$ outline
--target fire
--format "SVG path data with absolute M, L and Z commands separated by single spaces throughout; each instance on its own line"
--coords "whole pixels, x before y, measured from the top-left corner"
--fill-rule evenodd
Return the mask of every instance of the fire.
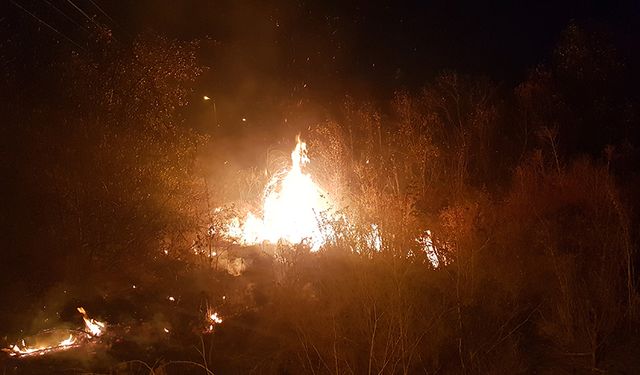
M 88 332 L 87 333 L 95 337 L 99 336 L 102 334 L 105 327 L 105 323 L 90 318 L 83 307 L 78 307 L 76 310 L 82 314 L 85 325 Z
M 82 345 L 89 339 L 99 336 L 103 333 L 105 327 L 105 323 L 89 318 L 83 307 L 76 308 L 82 315 L 87 330 L 82 334 L 75 330 L 69 334 L 67 338 L 57 341 L 59 338 L 53 339 L 50 336 L 44 339 L 41 337 L 49 331 L 39 334 L 35 341 L 37 345 L 33 344 L 27 344 L 23 338 L 19 344 L 14 344 L 2 350 L 12 356 L 23 357 L 27 356 L 42 355 L 65 350 Z
M 440 256 L 439 251 L 433 241 L 431 232 L 430 230 L 426 230 L 423 235 L 416 239 L 416 242 L 420 245 L 427 256 L 427 258 L 431 264 L 434 268 L 438 268 L 440 264 Z
M 68 338 L 60 342 L 59 346 L 67 346 L 72 345 L 75 341 L 75 340 L 71 334 L 70 334 Z
M 206 333 L 210 333 L 214 331 L 214 327 L 216 324 L 220 324 L 224 321 L 223 320 L 219 315 L 217 312 L 215 312 L 210 308 L 207 309 L 206 320 L 208 325 L 205 330 Z
M 249 212 L 242 221 L 236 216 L 227 225 L 225 232 L 227 236 L 237 239 L 244 245 L 251 245 L 266 242 L 274 244 L 283 241 L 291 244 L 306 243 L 313 251 L 317 251 L 327 242 L 340 236 L 330 228 L 322 226 L 323 218 L 342 222 L 347 231 L 356 227 L 348 218 L 338 214 L 325 191 L 313 181 L 312 177 L 302 169 L 310 163 L 307 151 L 307 146 L 298 136 L 296 145 L 291 154 L 291 167 L 271 179 L 264 190 L 262 216 Z M 421 251 L 426 254 L 428 260 L 435 269 L 439 266 L 441 255 L 433 240 L 431 230 L 426 230 L 415 239 Z M 367 249 L 377 252 L 383 251 L 383 239 L 379 225 L 371 222 L 362 238 Z M 358 252 L 363 249 L 354 248 Z M 219 208 L 214 212 L 219 212 Z
M 367 234 L 365 238 L 367 245 L 370 249 L 373 249 L 379 252 L 382 248 L 382 240 L 379 229 L 378 225 L 374 224 L 371 224 L 371 229 L 370 233 Z
M 326 194 L 313 180 L 309 174 L 303 172 L 303 167 L 310 163 L 305 142 L 298 137 L 296 146 L 291 155 L 291 168 L 286 172 L 276 175 L 266 186 L 264 196 L 262 218 L 249 212 L 241 226 L 239 219 L 231 222 L 227 232 L 230 236 L 238 238 L 242 244 L 255 244 L 264 242 L 275 243 L 282 241 L 295 244 L 305 241 L 313 251 L 317 251 L 326 241 L 320 224 L 319 215 L 329 210 L 331 206 Z
M 56 351 L 61 351 L 73 347 L 76 340 L 71 333 L 69 337 L 57 343 L 48 346 L 44 345 L 36 346 L 30 346 L 26 344 L 24 339 L 18 344 L 10 345 L 8 349 L 2 349 L 5 351 L 11 356 L 23 356 L 44 355 L 51 352 Z
M 218 316 L 218 313 L 214 313 L 209 315 L 209 319 L 214 323 L 221 324 L 223 320 Z

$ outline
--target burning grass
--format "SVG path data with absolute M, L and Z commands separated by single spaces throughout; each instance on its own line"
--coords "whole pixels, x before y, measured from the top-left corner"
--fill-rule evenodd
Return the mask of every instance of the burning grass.
M 13 357 L 19 357 L 42 356 L 68 350 L 73 348 L 77 348 L 90 342 L 103 333 L 106 328 L 106 324 L 89 317 L 83 307 L 78 307 L 77 310 L 82 315 L 85 325 L 84 329 L 70 330 L 48 330 L 26 339 L 21 339 L 19 343 L 9 345 L 9 347 L 1 350 Z M 59 339 L 61 332 L 64 338 Z
M 379 224 L 375 222 L 361 222 L 337 203 L 342 200 L 332 196 L 315 181 L 305 169 L 311 161 L 308 154 L 307 145 L 298 135 L 295 148 L 291 153 L 291 166 L 282 170 L 274 175 L 264 189 L 261 214 L 247 213 L 242 220 L 238 215 L 222 223 L 222 232 L 224 236 L 243 245 L 254 245 L 264 243 L 275 245 L 281 242 L 291 245 L 303 244 L 315 252 L 327 245 L 335 246 L 349 241 L 351 250 L 360 253 L 381 252 L 384 246 L 384 241 Z M 426 252 L 432 266 L 437 267 L 442 259 L 433 238 L 430 230 L 423 230 L 422 234 L 415 238 L 415 242 L 420 245 L 415 250 Z M 415 251 L 406 251 L 409 255 Z
M 100 349 L 121 360 L 149 359 L 148 355 L 178 358 L 196 337 L 200 337 L 203 347 L 199 352 L 204 364 L 217 358 L 213 353 L 205 354 L 203 336 L 207 336 L 211 346 L 213 342 L 243 342 L 228 337 L 230 331 L 244 331 L 237 325 L 244 326 L 269 309 L 265 304 L 263 293 L 269 294 L 268 300 L 277 300 L 281 289 L 264 289 L 264 285 L 293 281 L 292 272 L 299 272 L 337 249 L 347 250 L 350 256 L 371 259 L 374 254 L 394 257 L 398 254 L 388 252 L 394 238 L 384 227 L 370 220 L 363 221 L 336 203 L 341 200 L 332 196 L 316 182 L 307 169 L 310 162 L 306 144 L 298 138 L 291 156 L 291 165 L 275 174 L 264 188 L 262 207 L 255 213 L 249 212 L 243 217 L 230 214 L 222 209 L 213 209 L 212 215 L 224 218 L 216 225 L 210 224 L 204 235 L 196 240 L 187 253 L 209 281 L 199 286 L 191 281 L 168 283 L 160 278 L 156 289 L 143 280 L 127 280 L 125 291 L 109 292 L 122 298 L 130 298 L 130 308 L 145 306 L 146 313 L 126 322 L 116 316 L 112 324 L 92 318 L 83 307 L 77 307 L 85 326 L 53 339 L 23 340 L 3 350 L 10 356 L 17 359 L 27 357 L 43 357 L 100 342 L 104 344 Z M 436 268 L 442 259 L 429 230 L 409 243 L 413 250 L 406 250 L 401 257 L 404 261 L 424 267 L 430 265 Z M 155 263 L 166 265 L 165 272 L 191 264 L 168 254 L 164 247 Z M 304 285 L 298 285 L 304 296 L 300 302 L 315 304 L 319 296 L 316 281 L 309 279 Z M 211 288 L 222 280 L 228 280 L 218 287 L 217 297 L 212 295 Z M 202 295 L 195 297 L 194 290 L 203 289 Z M 130 357 L 131 353 L 139 353 L 142 357 Z M 119 315 L 126 308 L 121 305 Z M 224 277 L 215 271 L 224 271 Z M 252 336 L 258 332 L 246 332 Z

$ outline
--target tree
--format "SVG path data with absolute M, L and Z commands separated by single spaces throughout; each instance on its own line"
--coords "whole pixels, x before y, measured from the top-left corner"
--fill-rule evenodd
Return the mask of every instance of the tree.
M 27 220 L 32 220 L 31 233 L 15 232 L 16 239 L 28 236 L 38 240 L 22 244 L 18 251 L 27 254 L 47 253 L 46 260 L 55 271 L 47 273 L 54 279 L 98 277 L 110 276 L 129 282 L 139 267 L 162 254 L 162 246 L 168 243 L 177 248 L 189 249 L 188 233 L 197 229 L 204 212 L 202 180 L 194 172 L 197 149 L 207 139 L 182 124 L 181 110 L 188 102 L 194 82 L 202 70 L 197 61 L 195 43 L 184 43 L 153 35 L 142 35 L 126 45 L 99 37 L 92 51 L 64 54 L 54 59 L 42 73 L 50 77 L 45 95 L 29 101 L 29 116 L 13 116 L 16 139 L 25 140 L 13 155 L 20 159 L 20 172 L 12 182 L 26 191 L 15 204 Z M 17 103 L 16 111 L 24 110 L 22 103 Z

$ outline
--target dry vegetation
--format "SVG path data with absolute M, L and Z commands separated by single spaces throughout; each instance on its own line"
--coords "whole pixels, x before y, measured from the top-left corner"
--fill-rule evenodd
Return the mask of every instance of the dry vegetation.
M 180 122 L 180 112 L 199 73 L 194 45 L 146 36 L 128 48 L 108 46 L 90 56 L 71 56 L 48 68 L 55 73 L 50 89 L 65 96 L 35 101 L 39 89 L 15 87 L 11 76 L 3 77 L 13 94 L 1 93 L 3 101 L 16 104 L 4 110 L 2 138 L 7 141 L 4 173 L 15 212 L 1 223 L 10 232 L 4 243 L 3 307 L 0 311 L 2 333 L 12 338 L 20 326 L 35 332 L 44 322 L 34 323 L 40 304 L 55 312 L 69 310 L 80 300 L 118 327 L 134 327 L 98 355 L 68 359 L 72 366 L 112 373 L 397 374 L 633 373 L 640 370 L 638 359 L 637 221 L 634 198 L 637 154 L 631 143 L 637 133 L 637 97 L 620 92 L 623 66 L 599 37 L 571 24 L 557 49 L 555 63 L 537 68 L 513 91 L 490 81 L 449 72 L 440 75 L 419 92 L 398 92 L 392 102 L 377 106 L 351 100 L 338 113 L 305 133 L 313 162 L 310 172 L 358 225 L 347 230 L 338 222 L 327 222 L 343 235 L 315 254 L 302 246 L 245 249 L 230 245 L 212 231 L 228 218 L 213 214 L 214 201 L 255 202 L 267 177 L 255 169 L 219 178 L 202 178 L 195 157 L 208 140 Z M 0 361 L 4 373 L 63 371 L 71 366 L 45 360 L 25 363 Z M 198 328 L 205 303 L 216 304 L 226 320 L 211 334 L 203 335 Z M 415 239 L 429 228 L 439 251 L 440 266 L 434 269 Z M 379 224 L 382 251 L 357 251 L 372 222 Z M 193 243 L 207 250 L 207 254 L 193 254 Z M 180 295 L 178 303 L 167 304 L 168 295 Z M 156 333 L 171 326 L 171 335 Z

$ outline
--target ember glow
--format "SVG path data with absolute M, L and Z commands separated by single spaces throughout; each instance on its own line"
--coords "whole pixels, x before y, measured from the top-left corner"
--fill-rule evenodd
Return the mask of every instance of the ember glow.
M 214 327 L 219 324 L 223 323 L 223 319 L 219 316 L 218 312 L 213 311 L 211 308 L 207 308 L 206 318 L 207 326 L 205 329 L 205 333 L 211 333 L 214 331 Z
M 303 241 L 309 245 L 312 251 L 317 251 L 326 241 L 320 223 L 320 216 L 330 210 L 331 205 L 326 193 L 315 183 L 309 174 L 303 172 L 303 168 L 310 162 L 307 152 L 306 143 L 301 141 L 298 136 L 296 146 L 291 155 L 292 164 L 290 169 L 276 175 L 267 185 L 264 192 L 264 196 L 262 217 L 249 212 L 242 223 L 237 219 L 231 222 L 227 231 L 230 236 L 238 238 L 241 243 L 247 245 L 265 242 L 274 244 L 281 240 L 291 244 L 297 244 Z
M 218 316 L 218 313 L 214 313 L 210 315 L 209 318 L 213 323 L 217 323 L 218 324 L 222 323 L 223 320 Z

